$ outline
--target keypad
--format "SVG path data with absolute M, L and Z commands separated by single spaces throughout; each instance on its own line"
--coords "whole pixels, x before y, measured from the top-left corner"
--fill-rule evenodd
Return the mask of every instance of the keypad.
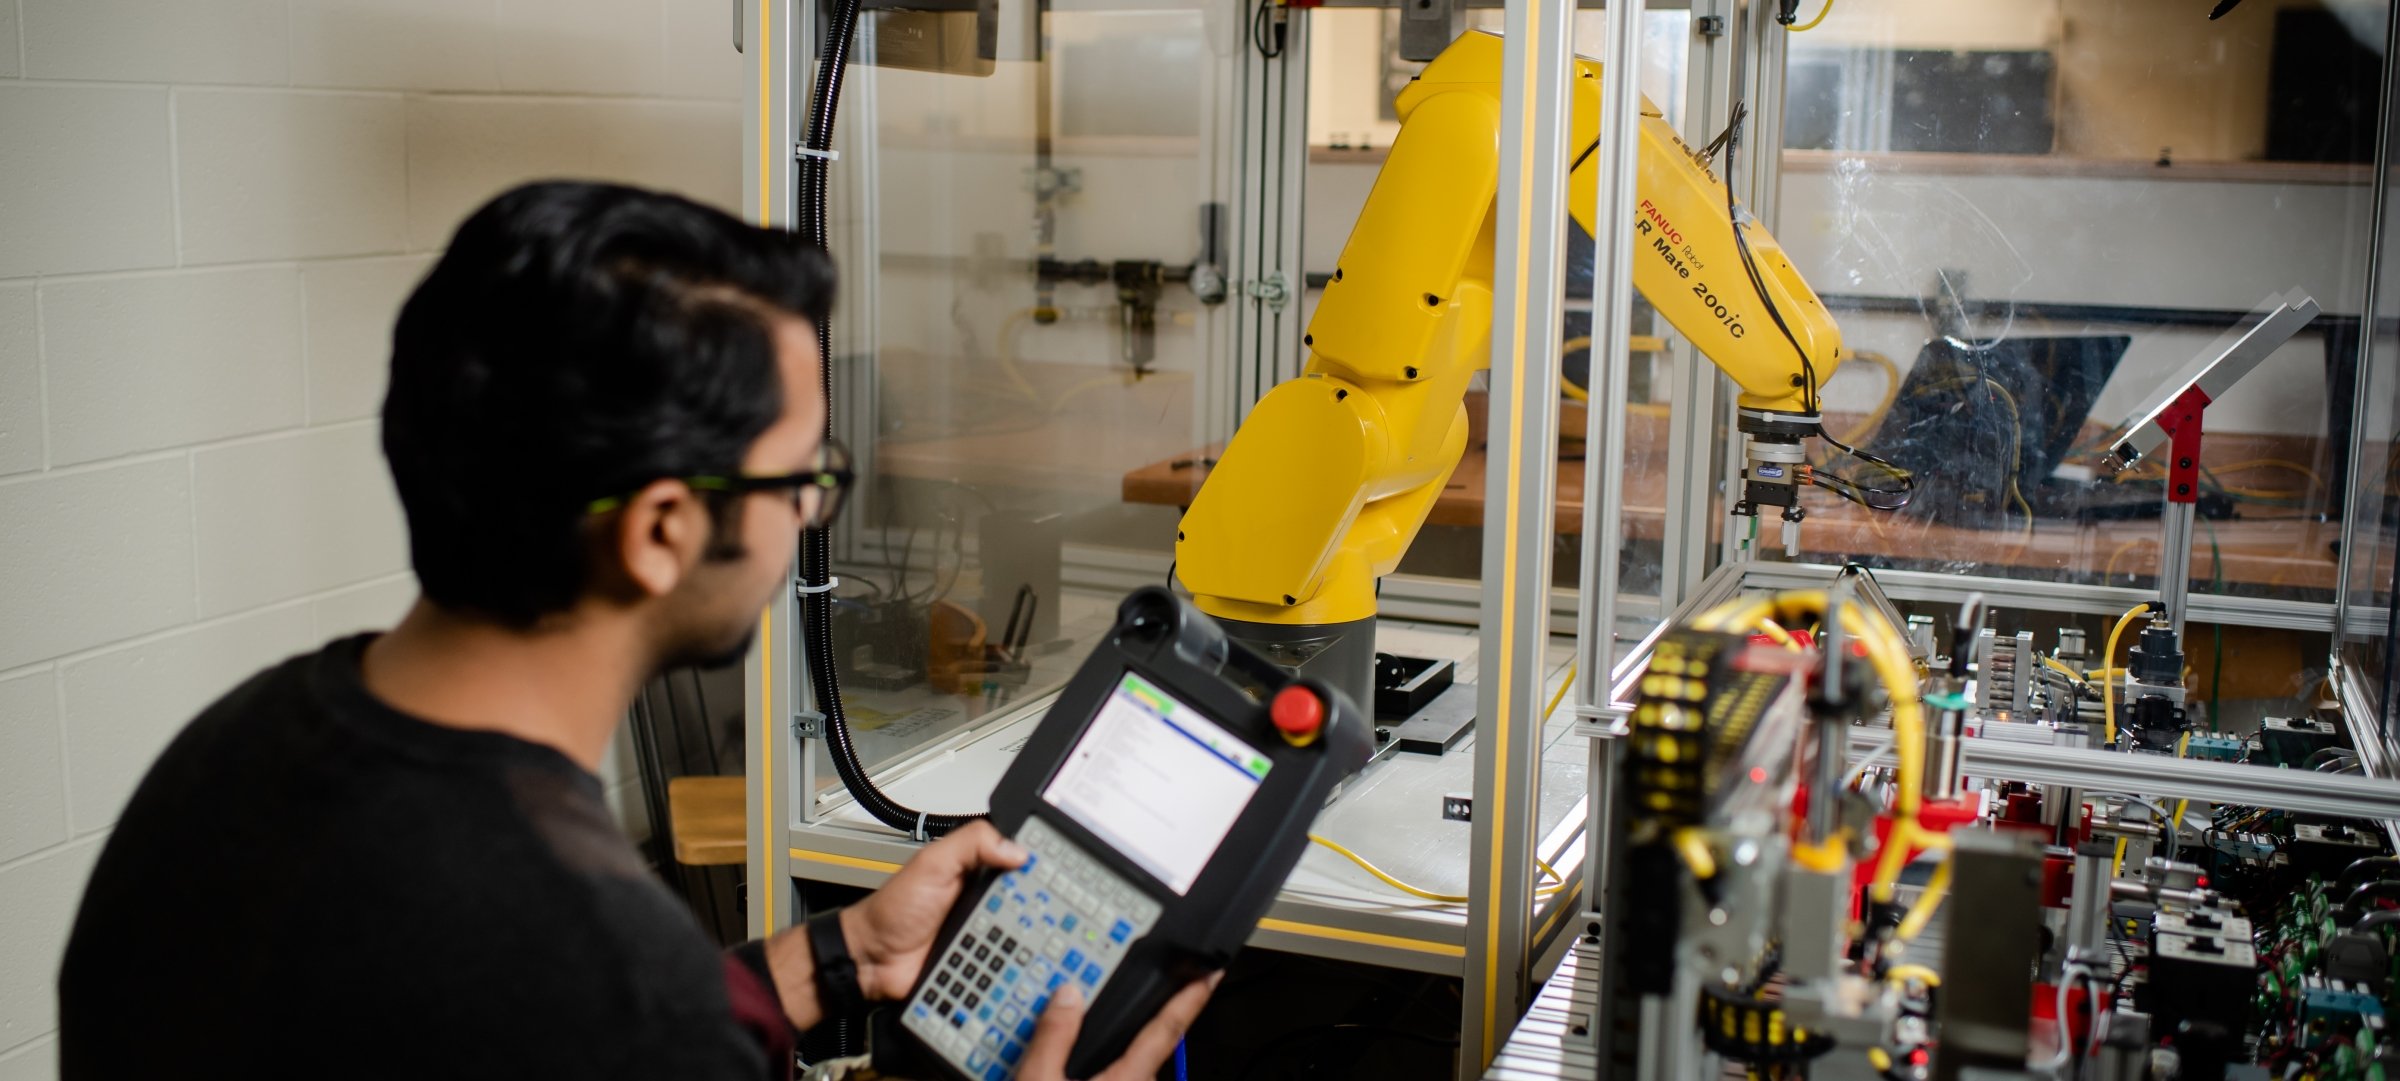
M 902 1024 L 968 1075 L 981 1081 L 1010 1081 L 1052 994 L 1073 981 L 1089 1001 L 1097 996 L 1130 946 L 1153 927 L 1160 913 L 1159 903 L 1038 819 L 1028 819 L 1016 839 L 1033 854 L 1025 867 L 994 880 L 909 1007 Z

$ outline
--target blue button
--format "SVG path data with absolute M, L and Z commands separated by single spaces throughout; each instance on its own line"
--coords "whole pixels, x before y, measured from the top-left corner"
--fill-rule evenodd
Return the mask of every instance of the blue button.
M 1115 922 L 1110 931 L 1110 936 L 1113 941 L 1123 943 L 1130 935 L 1133 929 L 1132 925 L 1127 921 L 1120 919 Z
M 990 1021 L 993 1013 L 993 1008 L 989 1003 L 980 1007 L 977 1012 L 978 1019 L 986 1022 Z M 1089 975 L 1087 972 L 1087 982 L 1089 982 Z
M 967 1064 L 970 1071 L 982 1071 L 990 1061 L 979 1049 L 969 1053 Z
M 1046 990 L 1054 992 L 1066 982 L 1067 978 L 1066 973 L 1053 973 L 1047 983 Z
M 1080 968 L 1083 962 L 1083 956 L 1079 950 L 1069 949 L 1066 953 L 1061 963 L 1061 968 L 1065 971 L 1071 973 Z
M 1000 1052 L 1001 1058 L 1004 1063 L 1011 1065 L 1016 1064 L 1022 1055 L 1023 1047 L 1015 1042 L 1004 1043 Z
M 1102 967 L 1096 961 L 1085 967 L 1081 974 L 1082 982 L 1088 985 L 1096 984 L 1100 979 L 1103 973 Z
M 1034 925 L 1032 917 L 1020 915 L 1019 922 L 1022 929 L 1030 930 Z
M 1008 1081 L 1010 1074 L 1006 1066 L 995 1062 L 985 1070 L 984 1081 Z
M 1048 924 L 1055 925 L 1057 921 L 1056 917 L 1046 913 L 1042 917 L 1043 923 Z
M 995 893 L 986 900 L 985 907 L 987 912 L 996 913 L 1001 908 L 1002 902 L 1001 898 Z
M 1011 874 L 1004 874 L 1000 879 L 1000 884 L 1003 889 L 1008 889 L 1013 890 L 1016 879 L 1015 875 Z
M 1031 1018 L 1019 1022 L 1016 1028 L 1017 1038 L 1021 1041 L 1030 1041 L 1034 1032 L 1035 1026 Z
M 951 1020 L 954 1027 L 963 1027 L 967 1020 L 967 1014 L 963 1010 L 955 1012 Z
M 1020 973 L 1016 966 L 1012 965 L 1003 970 L 1001 977 L 1004 982 L 1010 983 L 1014 983 L 1019 979 Z
M 1045 1011 L 1050 1000 L 1047 994 L 1034 999 L 1029 1009 L 1033 1015 L 1038 1016 Z
M 1051 903 L 1051 897 L 1047 891 L 1041 891 L 1037 890 L 1035 896 L 1042 904 L 1047 905 Z
M 912 1006 L 912 1015 L 920 1019 L 924 1019 L 930 1016 L 930 1009 L 925 1005 L 920 1003 Z
M 1013 893 L 1012 896 L 1014 900 L 1019 906 L 1023 906 L 1029 903 L 1025 895 L 1021 893 Z
M 1070 914 L 1062 918 L 1060 925 L 1062 930 L 1072 932 L 1078 924 L 1078 919 L 1074 914 Z
M 1029 871 L 1037 864 L 1038 856 L 1030 852 L 1025 861 L 1019 869 L 1021 871 Z

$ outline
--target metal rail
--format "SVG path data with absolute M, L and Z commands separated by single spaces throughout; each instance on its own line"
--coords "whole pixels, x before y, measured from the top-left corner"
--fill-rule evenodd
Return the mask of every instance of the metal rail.
M 2093 790 L 2199 799 L 2217 803 L 2274 808 L 2303 814 L 2400 821 L 2400 784 L 2366 777 L 2067 747 L 1997 738 L 1978 738 L 1961 741 L 1961 773 Z M 1854 729 L 1849 754 L 1854 765 L 1888 747 L 1891 738 L 1885 729 Z

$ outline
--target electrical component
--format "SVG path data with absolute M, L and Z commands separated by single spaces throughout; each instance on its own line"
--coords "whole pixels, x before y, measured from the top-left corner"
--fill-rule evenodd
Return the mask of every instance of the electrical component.
M 2210 936 L 2161 932 L 2154 935 L 2148 979 L 2153 1031 L 2166 1038 L 2205 1024 L 2236 1035 L 2247 1029 L 2252 988 L 2256 980 L 2257 956 L 2251 943 Z
M 2356 860 L 2380 854 L 2384 847 L 2375 836 L 2345 823 L 2335 822 L 2322 824 L 2302 823 L 2293 826 L 2291 839 L 2280 847 L 2292 868 L 2303 873 L 2332 877 Z
M 2262 722 L 2258 735 L 2264 760 L 2267 764 L 2300 769 L 2316 752 L 2339 746 L 2339 736 L 2331 724 L 2308 717 L 2283 718 L 2269 717 Z
M 2035 683 L 2031 670 L 2037 663 L 2030 632 L 2020 632 L 2005 638 L 1989 627 L 1980 630 L 1975 640 L 1976 704 L 1980 709 L 2010 717 L 2022 717 L 2028 712 Z
M 2184 657 L 2171 623 L 2163 614 L 2152 619 L 2128 654 L 2123 691 L 2125 714 L 2119 718 L 2119 731 L 2131 731 L 2133 748 L 2172 755 L 2187 728 L 2182 673 Z
M 2389 993 L 2391 981 L 2391 958 L 2389 948 L 2383 938 L 2373 932 L 2348 931 L 2335 934 L 2325 941 L 2319 956 L 2326 976 L 2331 980 L 2365 989 L 2371 995 L 2379 996 Z

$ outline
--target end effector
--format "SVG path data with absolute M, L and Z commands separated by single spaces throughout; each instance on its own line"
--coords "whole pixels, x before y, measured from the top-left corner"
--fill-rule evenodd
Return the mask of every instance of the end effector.
M 1814 417 L 1803 418 L 1787 414 L 1774 414 L 1744 409 L 1740 416 L 1740 427 L 1746 436 L 1746 460 L 1740 497 L 1733 505 L 1732 514 L 1755 518 L 1767 507 L 1780 508 L 1782 543 L 1786 557 L 1797 556 L 1799 548 L 1799 524 L 1807 516 L 1799 498 L 1799 487 L 1808 480 L 1809 467 L 1803 440 L 1818 433 L 1819 426 Z

